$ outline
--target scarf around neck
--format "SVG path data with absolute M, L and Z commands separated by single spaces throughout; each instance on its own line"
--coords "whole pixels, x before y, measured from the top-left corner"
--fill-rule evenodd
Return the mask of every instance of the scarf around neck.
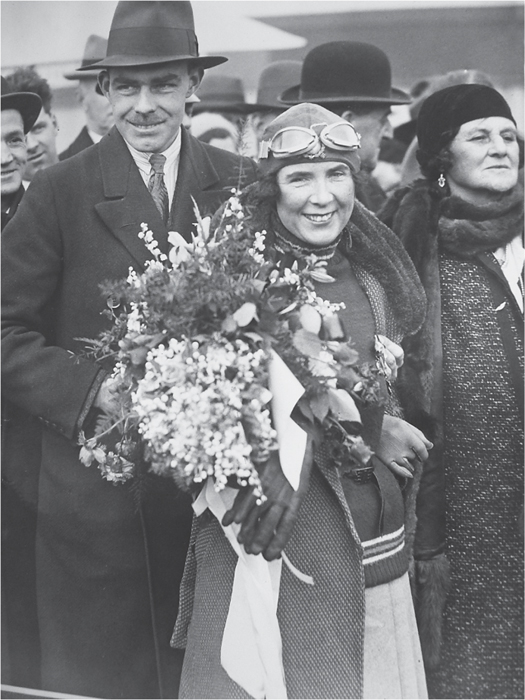
M 446 251 L 460 258 L 466 259 L 471 258 L 481 253 L 492 251 L 508 243 L 517 236 L 523 233 L 524 216 L 523 207 L 523 194 L 521 182 L 503 196 L 500 200 L 481 205 L 476 205 L 465 201 L 456 196 L 445 197 L 441 203 L 441 216 L 439 220 L 439 238 L 441 247 Z
M 316 246 L 298 238 L 287 229 L 284 225 L 276 212 L 272 212 L 271 217 L 271 230 L 274 235 L 273 245 L 279 253 L 286 255 L 291 253 L 294 257 L 301 258 L 313 256 L 317 259 L 323 261 L 327 261 L 332 258 L 339 244 L 344 236 L 349 236 L 346 228 L 340 233 L 333 242 L 325 246 Z

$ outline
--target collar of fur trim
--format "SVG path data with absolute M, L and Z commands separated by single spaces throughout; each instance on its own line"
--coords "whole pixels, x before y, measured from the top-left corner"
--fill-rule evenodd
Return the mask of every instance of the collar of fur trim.
M 470 258 L 486 251 L 493 251 L 509 242 L 518 235 L 522 234 L 524 218 L 523 209 L 523 192 L 520 183 L 499 201 L 482 205 L 474 205 L 454 196 L 444 198 L 441 203 L 441 216 L 439 222 L 439 231 L 440 243 L 445 250 L 461 258 Z

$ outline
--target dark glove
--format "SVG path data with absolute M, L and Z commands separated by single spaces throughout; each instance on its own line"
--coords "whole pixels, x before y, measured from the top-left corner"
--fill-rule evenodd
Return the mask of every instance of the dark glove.
M 292 533 L 300 507 L 308 490 L 310 476 L 313 460 L 313 441 L 309 434 L 301 472 L 299 488 L 295 491 L 286 478 L 281 468 L 278 452 L 273 452 L 269 459 L 259 471 L 263 492 L 268 499 L 258 506 L 252 488 L 242 489 L 237 496 L 232 507 L 224 516 L 222 522 L 225 527 L 235 522 L 241 525 L 238 540 L 249 554 L 263 554 L 264 558 L 269 561 L 279 558 Z

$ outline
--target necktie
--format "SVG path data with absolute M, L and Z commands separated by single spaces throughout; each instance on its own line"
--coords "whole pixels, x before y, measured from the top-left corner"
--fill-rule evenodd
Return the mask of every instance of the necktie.
M 148 187 L 159 213 L 165 224 L 168 222 L 169 206 L 169 200 L 167 191 L 164 180 L 164 166 L 166 159 L 164 155 L 153 153 L 149 160 L 152 167 Z

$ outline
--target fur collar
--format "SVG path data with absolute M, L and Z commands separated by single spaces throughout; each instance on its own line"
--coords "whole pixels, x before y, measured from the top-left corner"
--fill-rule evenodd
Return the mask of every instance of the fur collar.
M 523 232 L 523 194 L 520 184 L 497 202 L 480 205 L 474 205 L 453 196 L 444 198 L 441 203 L 441 216 L 439 222 L 439 237 L 441 246 L 448 252 L 458 257 L 465 258 L 471 258 L 481 253 L 494 250 L 505 245 Z

